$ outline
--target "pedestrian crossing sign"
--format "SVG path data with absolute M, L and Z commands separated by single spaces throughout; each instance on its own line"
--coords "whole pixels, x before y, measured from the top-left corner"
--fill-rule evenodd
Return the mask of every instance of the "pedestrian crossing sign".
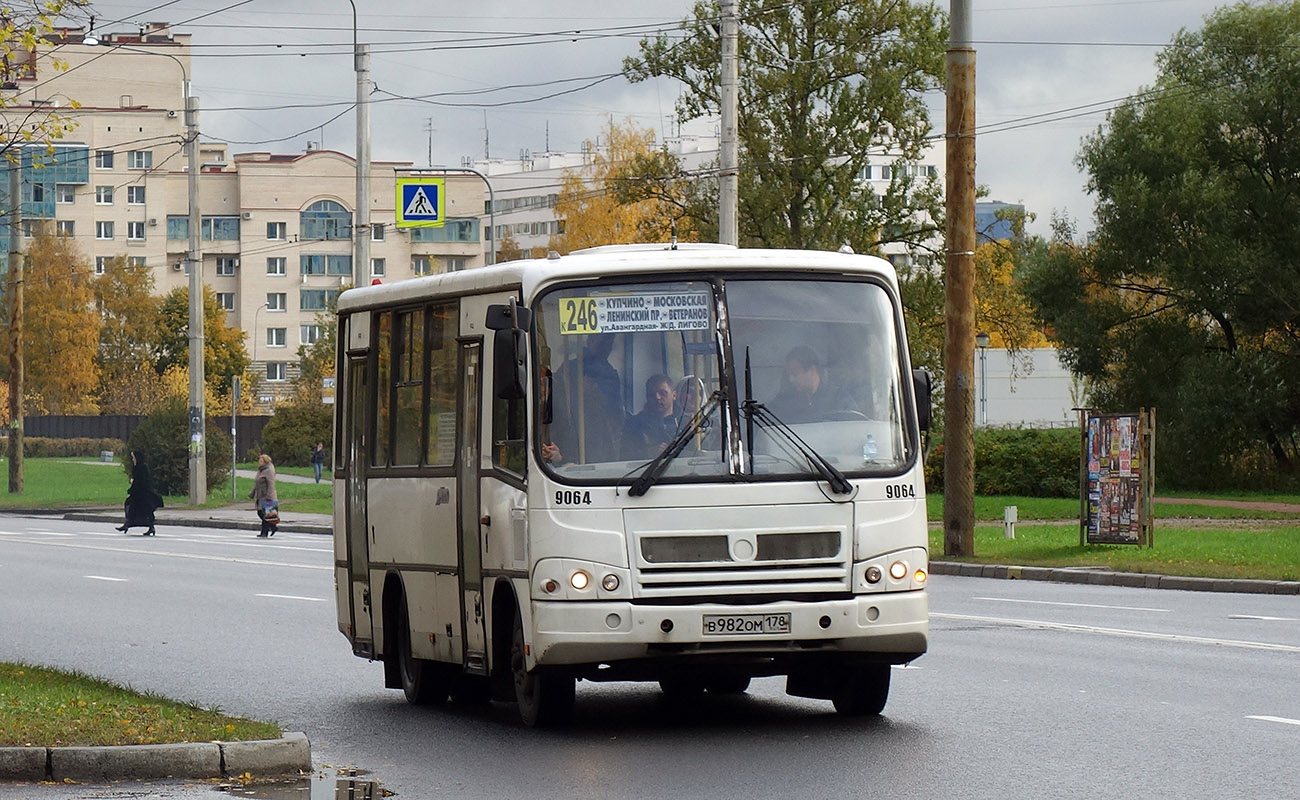
M 444 178 L 414 177 L 412 178 L 398 178 L 396 182 L 396 226 L 400 228 L 405 227 L 433 227 L 442 226 L 445 221 L 445 205 Z

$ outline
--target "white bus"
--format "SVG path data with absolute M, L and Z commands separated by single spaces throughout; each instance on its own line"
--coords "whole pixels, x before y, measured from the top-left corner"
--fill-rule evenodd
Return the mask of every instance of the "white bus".
M 753 677 L 785 675 L 788 694 L 831 700 L 842 714 L 879 715 L 887 700 L 891 665 L 907 663 L 928 649 L 927 536 L 921 445 L 931 414 L 929 373 L 910 370 L 895 272 L 886 260 L 848 253 L 738 249 L 714 245 L 612 247 L 355 289 L 339 297 L 334 529 L 338 623 L 357 656 L 384 661 L 387 687 L 403 689 L 412 703 L 515 701 L 526 725 L 562 724 L 573 710 L 576 681 L 655 681 L 670 695 L 745 691 Z

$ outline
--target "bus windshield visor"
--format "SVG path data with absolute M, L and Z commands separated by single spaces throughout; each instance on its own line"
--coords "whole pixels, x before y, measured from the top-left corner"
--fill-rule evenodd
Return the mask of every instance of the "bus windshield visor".
M 663 470 L 664 479 L 687 476 L 716 476 L 727 473 L 724 403 L 706 404 L 708 397 L 726 391 L 720 379 L 720 351 L 714 286 L 707 280 L 569 287 L 545 294 L 537 309 L 537 340 L 539 356 L 538 454 L 563 478 L 631 481 L 675 439 L 679 431 L 695 422 L 690 439 Z

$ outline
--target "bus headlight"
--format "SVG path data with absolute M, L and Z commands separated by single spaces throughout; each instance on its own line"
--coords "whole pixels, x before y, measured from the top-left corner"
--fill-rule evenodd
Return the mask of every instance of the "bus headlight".
M 913 577 L 914 582 L 919 585 L 925 583 L 928 577 L 926 571 L 922 569 L 917 569 L 914 574 Z
M 605 592 L 613 592 L 618 589 L 620 582 L 617 575 L 611 573 L 604 576 L 601 585 Z
M 570 575 L 570 585 L 576 590 L 585 590 L 590 585 L 590 575 L 586 572 L 582 570 L 577 570 Z
M 883 575 L 882 571 L 877 565 L 871 565 L 866 569 L 865 576 L 865 580 L 870 584 L 875 584 L 880 581 Z
M 889 570 L 890 577 L 896 580 L 901 580 L 907 576 L 907 565 L 901 561 L 895 561 L 890 565 Z

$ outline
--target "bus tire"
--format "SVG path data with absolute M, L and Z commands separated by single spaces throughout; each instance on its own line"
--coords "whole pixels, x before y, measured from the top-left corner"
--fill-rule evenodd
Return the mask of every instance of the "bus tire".
M 845 669 L 840 682 L 840 686 L 833 696 L 832 701 L 837 712 L 847 716 L 875 716 L 882 712 L 887 702 L 890 686 L 891 668 L 889 664 L 868 664 L 853 668 Z
M 412 653 L 408 612 L 403 598 L 394 632 L 396 643 L 394 657 L 397 663 L 397 669 L 406 699 L 411 705 L 440 705 L 446 702 L 450 689 L 449 672 L 445 665 L 415 657 Z
M 527 671 L 522 621 L 517 613 L 514 620 L 510 660 L 516 699 L 521 720 L 527 727 L 557 727 L 566 724 L 571 718 L 575 700 L 575 680 L 572 675 L 557 670 L 538 667 L 531 671 Z

